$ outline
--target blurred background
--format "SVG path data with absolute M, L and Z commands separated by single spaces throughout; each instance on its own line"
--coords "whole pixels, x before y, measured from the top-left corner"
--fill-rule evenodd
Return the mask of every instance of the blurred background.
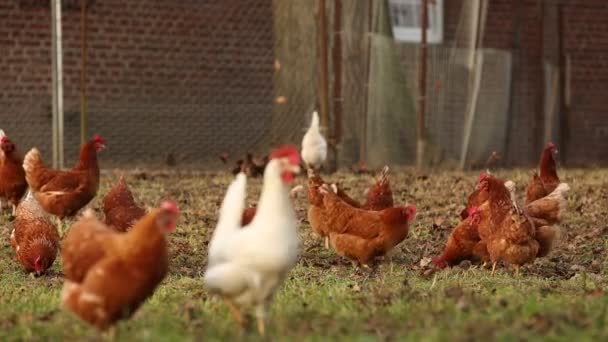
M 374 167 L 384 164 L 407 165 L 418 163 L 429 166 L 482 167 L 493 150 L 501 156 L 499 162 L 506 166 L 533 165 L 548 140 L 559 145 L 561 163 L 570 166 L 608 165 L 608 63 L 608 3 L 604 0 L 231 0 L 215 1 L 181 0 L 82 0 L 0 0 L 0 126 L 23 150 L 36 145 L 50 164 L 53 152 L 53 132 L 63 137 L 63 145 L 54 146 L 64 153 L 66 166 L 75 162 L 83 133 L 87 138 L 98 132 L 106 139 L 108 149 L 101 155 L 102 167 L 168 166 L 218 168 L 221 152 L 239 158 L 249 151 L 261 157 L 273 145 L 288 142 L 299 144 L 314 109 L 318 109 L 333 151 L 334 166 L 346 167 L 361 162 Z M 63 134 L 57 133 L 60 111 L 63 115 Z M 418 139 L 424 147 L 417 152 Z

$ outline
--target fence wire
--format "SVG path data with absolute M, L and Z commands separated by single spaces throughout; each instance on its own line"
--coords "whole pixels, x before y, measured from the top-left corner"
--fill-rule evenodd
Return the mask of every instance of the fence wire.
M 109 0 L 88 2 L 87 136 L 100 132 L 107 139 L 108 149 L 101 157 L 105 166 L 165 165 L 219 167 L 218 154 L 229 153 L 231 160 L 240 159 L 249 151 L 260 157 L 272 146 L 283 143 L 299 143 L 313 111 L 319 107 L 319 63 L 317 22 L 318 0 L 281 0 L 167 1 L 145 0 L 134 2 Z M 417 87 L 420 44 L 395 41 L 392 30 L 389 1 L 343 1 L 342 56 L 343 134 L 338 146 L 340 166 L 349 166 L 362 160 L 372 167 L 384 164 L 410 164 L 415 160 Z M 515 110 L 525 110 L 529 95 L 518 101 L 521 90 L 511 94 L 514 52 L 504 49 L 474 48 L 471 27 L 475 19 L 472 0 L 461 0 L 444 4 L 457 9 L 454 25 L 446 25 L 444 42 L 428 46 L 428 56 L 426 128 L 429 140 L 427 159 L 430 164 L 456 163 L 462 156 L 467 135 L 466 165 L 482 165 L 492 151 L 508 152 L 510 114 Z M 43 2 L 0 0 L 0 30 L 7 39 L 0 42 L 5 53 L 0 66 L 6 76 L 0 79 L 0 125 L 24 150 L 38 146 L 47 160 L 51 161 L 50 9 Z M 75 162 L 78 151 L 80 130 L 80 10 L 77 3 L 71 3 L 64 13 L 65 153 L 67 163 Z M 330 53 L 334 47 L 332 27 L 333 1 L 327 0 L 330 83 L 334 68 Z M 330 126 L 323 129 L 331 137 L 336 123 L 329 108 Z M 477 63 L 473 67 L 469 62 L 473 54 Z

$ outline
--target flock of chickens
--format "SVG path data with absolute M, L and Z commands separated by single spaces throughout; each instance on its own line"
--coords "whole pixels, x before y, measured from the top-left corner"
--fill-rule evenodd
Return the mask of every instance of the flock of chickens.
M 97 195 L 100 176 L 97 155 L 106 146 L 99 134 L 82 146 L 78 163 L 71 170 L 54 170 L 45 166 L 37 149 L 32 149 L 22 158 L 12 141 L 0 130 L 0 198 L 12 204 L 14 219 L 10 242 L 15 251 L 16 259 L 26 271 L 41 276 L 53 265 L 60 252 L 65 280 L 61 301 L 63 306 L 85 321 L 102 330 L 112 327 L 118 320 L 129 318 L 154 291 L 167 273 L 169 264 L 167 234 L 175 229 L 179 213 L 177 205 L 170 201 L 162 201 L 158 208 L 148 211 L 137 205 L 123 177 L 102 199 L 104 221 L 100 220 L 92 209 L 82 209 Z M 326 183 L 318 173 L 327 156 L 327 144 L 319 129 L 319 118 L 315 111 L 310 128 L 303 137 L 301 154 L 295 146 L 282 146 L 272 152 L 259 172 L 263 174 L 263 187 L 257 207 L 245 208 L 247 172 L 239 172 L 228 188 L 220 208 L 218 221 L 208 247 L 208 264 L 203 280 L 208 291 L 223 299 L 238 323 L 245 324 L 244 310 L 253 310 L 259 333 L 264 335 L 268 307 L 274 294 L 298 259 L 299 239 L 298 231 L 299 221 L 293 208 L 292 197 L 302 186 L 290 188 L 303 163 L 308 170 L 308 220 L 312 228 L 325 242 L 325 247 L 363 267 L 369 267 L 377 257 L 384 255 L 405 239 L 417 212 L 414 205 L 398 205 L 394 203 L 386 166 L 380 173 L 375 184 L 367 192 L 364 204 L 356 201 L 337 185 Z M 467 260 L 493 264 L 492 273 L 501 261 L 515 266 L 517 276 L 520 266 L 548 254 L 559 235 L 558 223 L 566 206 L 565 194 L 570 188 L 558 178 L 555 165 L 556 148 L 551 142 L 542 153 L 539 169 L 528 185 L 525 205 L 517 204 L 514 182 L 502 180 L 483 172 L 461 215 L 462 220 L 453 230 L 441 255 L 433 259 L 433 264 L 439 269 Z M 64 220 L 77 215 L 83 211 L 64 235 Z

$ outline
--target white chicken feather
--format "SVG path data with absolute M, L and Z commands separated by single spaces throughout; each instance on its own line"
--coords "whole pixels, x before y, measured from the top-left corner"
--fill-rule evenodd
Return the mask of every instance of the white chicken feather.
M 304 136 L 302 142 L 302 150 L 301 152 L 302 158 L 308 167 L 318 170 L 325 161 L 327 156 L 327 143 L 320 131 L 319 124 L 319 117 L 317 111 L 313 112 L 311 124 Z
M 265 169 L 263 187 L 256 215 L 251 223 L 245 227 L 240 226 L 241 216 L 245 203 L 246 179 L 244 174 L 239 174 L 228 189 L 220 210 L 220 217 L 209 247 L 208 265 L 204 277 L 204 283 L 210 292 L 222 296 L 233 310 L 238 321 L 241 321 L 240 309 L 254 308 L 259 330 L 263 333 L 267 307 L 275 291 L 297 260 L 299 241 L 297 230 L 298 222 L 289 195 L 289 187 L 281 178 L 283 163 L 282 159 L 272 159 Z

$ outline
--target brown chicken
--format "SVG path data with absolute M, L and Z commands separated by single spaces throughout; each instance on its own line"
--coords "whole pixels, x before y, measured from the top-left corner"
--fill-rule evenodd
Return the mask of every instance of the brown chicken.
M 561 221 L 562 215 L 567 206 L 567 202 L 565 195 L 570 189 L 567 183 L 560 183 L 550 194 L 542 198 L 527 204 L 524 208 L 524 212 L 530 217 L 536 228 L 536 239 L 539 244 L 539 251 L 537 257 L 545 257 L 553 248 L 555 242 L 559 240 L 561 233 L 560 229 L 558 225 Z
M 102 223 L 96 220 L 92 211 L 87 211 L 82 223 L 77 223 L 66 239 L 62 254 L 66 278 L 62 295 L 62 305 L 87 322 L 102 330 L 107 328 L 120 320 L 130 318 L 143 302 L 152 295 L 155 289 L 165 276 L 168 269 L 168 250 L 167 233 L 174 230 L 179 212 L 175 203 L 166 201 L 157 209 L 144 216 L 128 233 L 121 234 L 104 227 Z M 91 241 L 98 241 L 94 245 Z
M 25 156 L 23 166 L 25 170 L 27 181 L 36 198 L 47 212 L 56 216 L 61 220 L 74 215 L 92 200 L 98 191 L 100 173 L 96 154 L 105 148 L 105 142 L 101 136 L 97 135 L 81 147 L 79 161 L 74 168 L 65 171 L 51 169 L 45 166 L 41 159 L 40 152 L 35 148 L 29 151 Z
M 497 233 L 501 218 L 500 212 L 520 211 L 515 194 L 515 184 L 511 181 L 503 182 L 486 174 L 482 174 L 479 179 L 477 189 L 469 198 L 469 204 L 479 204 L 478 207 L 469 208 L 465 219 L 452 231 L 442 255 L 433 259 L 435 267 L 442 268 L 453 265 L 462 260 L 479 260 L 485 262 L 490 261 L 490 255 L 487 248 L 487 241 L 493 234 Z M 535 229 L 534 238 L 537 242 L 539 247 L 536 257 L 546 256 L 551 250 L 560 233 L 559 227 L 555 226 L 561 219 L 561 215 L 565 209 L 566 203 L 565 194 L 569 189 L 568 184 L 562 183 L 550 194 L 525 206 L 522 211 L 531 221 Z M 489 199 L 491 195 L 494 200 L 491 206 Z M 489 189 L 494 189 L 490 195 Z M 492 215 L 497 212 L 500 215 Z
M 461 220 L 465 220 L 468 216 L 472 208 L 476 208 L 480 206 L 487 201 L 488 197 L 488 191 L 482 191 L 479 187 L 480 182 L 490 174 L 485 173 L 481 173 L 477 182 L 477 188 L 468 196 L 466 208 L 462 210 L 460 214 Z
M 389 180 L 387 174 L 389 167 L 385 166 L 378 177 L 376 182 L 367 192 L 366 197 L 366 201 L 363 205 L 350 197 L 345 191 L 335 184 L 331 185 L 338 197 L 354 208 L 359 208 L 369 210 L 382 210 L 393 206 L 393 198 Z M 308 197 L 310 204 L 308 211 L 308 220 L 313 230 L 319 235 L 325 239 L 325 247 L 329 249 L 329 238 L 326 227 L 324 223 L 326 221 L 325 217 L 326 213 L 323 206 L 323 198 L 319 191 L 319 187 L 325 183 L 324 180 L 311 169 L 308 169 Z
M 14 228 L 11 234 L 10 241 L 16 253 L 16 258 L 27 272 L 33 272 L 37 277 L 47 271 L 53 264 L 55 260 L 59 249 L 60 239 L 57 229 L 49 220 L 48 216 L 30 192 L 25 199 L 18 205 L 14 222 Z
M 119 180 L 103 199 L 102 203 L 105 216 L 105 224 L 118 231 L 124 232 L 133 226 L 133 224 L 146 214 L 146 210 L 143 208 L 137 205 L 131 192 L 123 176 L 121 176 Z
M 526 204 L 549 195 L 559 184 L 560 180 L 557 174 L 556 167 L 556 157 L 558 152 L 556 147 L 553 143 L 549 142 L 541 155 L 538 168 L 540 173 L 534 173 L 526 189 Z
M 462 220 L 459 225 L 454 228 L 449 237 L 443 252 L 440 256 L 434 258 L 433 262 L 436 267 L 441 268 L 454 265 L 463 260 L 481 261 L 486 262 L 490 260 L 486 245 L 486 239 L 492 234 L 494 225 L 491 220 L 491 214 L 490 205 L 488 200 L 490 196 L 489 190 L 490 186 L 496 187 L 502 189 L 499 185 L 502 181 L 492 177 L 486 173 L 481 173 L 476 184 L 476 190 L 468 197 L 467 206 L 460 215 Z M 506 187 L 502 195 L 511 196 Z
M 478 207 L 471 207 L 467 218 L 463 220 L 454 228 L 449 236 L 442 254 L 432 259 L 435 267 L 442 268 L 455 265 L 464 260 L 473 260 L 477 259 L 484 261 L 488 261 L 487 250 L 481 240 L 478 231 L 478 225 L 481 220 L 481 212 Z
M 338 187 L 337 193 L 339 197 L 352 206 L 358 208 L 369 210 L 377 210 L 377 211 L 393 207 L 394 203 L 389 179 L 388 178 L 388 166 L 385 166 L 380 172 L 376 179 L 375 184 L 366 190 L 366 201 L 362 204 L 353 199 L 340 188 Z
M 482 189 L 486 189 L 489 193 L 488 201 L 490 213 L 490 224 L 484 232 L 486 235 L 482 234 L 483 225 L 479 224 L 479 232 L 481 239 L 485 241 L 490 258 L 493 265 L 492 273 L 494 273 L 496 266 L 499 261 L 503 261 L 515 266 L 516 270 L 516 276 L 519 276 L 519 270 L 520 266 L 526 263 L 531 262 L 535 259 L 539 251 L 539 244 L 536 238 L 536 230 L 534 225 L 529 217 L 513 203 L 511 194 L 503 181 L 490 176 L 485 179 L 481 182 Z
M 22 165 L 23 161 L 22 157 L 16 149 L 15 145 L 0 129 L 0 199 L 8 201 L 12 206 L 12 214 L 15 215 L 16 207 L 26 191 L 28 186 L 25 177 L 25 172 Z M 0 202 L 0 208 L 3 206 Z
M 416 209 L 414 205 L 409 205 L 405 207 L 395 207 L 377 211 L 366 210 L 353 207 L 344 201 L 328 185 L 322 185 L 319 190 L 323 199 L 323 205 L 327 215 L 325 224 L 327 228 L 331 245 L 339 255 L 346 257 L 363 266 L 369 266 L 375 257 L 384 255 L 406 238 L 409 230 L 409 224 L 415 219 Z

